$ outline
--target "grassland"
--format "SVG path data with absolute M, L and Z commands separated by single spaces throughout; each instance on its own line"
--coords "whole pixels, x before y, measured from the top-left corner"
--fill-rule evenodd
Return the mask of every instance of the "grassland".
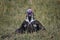
M 0 40 L 60 40 L 60 0 L 0 0 Z M 35 33 L 27 34 L 26 32 L 25 34 L 16 34 L 14 33 L 17 28 L 19 28 L 25 18 L 26 15 L 25 13 L 28 8 L 31 7 L 33 10 L 35 15 L 35 17 L 37 20 L 40 21 L 40 23 L 45 27 L 47 31 L 43 31 L 42 30 L 38 32 L 34 32 Z M 7 35 L 7 37 L 3 37 L 1 38 L 1 36 L 6 36 Z M 30 2 L 30 1 L 32 1 Z M 31 3 L 31 2 L 33 2 Z

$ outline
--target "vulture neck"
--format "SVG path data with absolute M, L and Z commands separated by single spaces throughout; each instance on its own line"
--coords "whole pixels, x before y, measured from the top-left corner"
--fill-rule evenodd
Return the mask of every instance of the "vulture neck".
M 27 17 L 26 20 L 29 24 L 32 24 L 30 23 L 34 21 L 33 17 Z

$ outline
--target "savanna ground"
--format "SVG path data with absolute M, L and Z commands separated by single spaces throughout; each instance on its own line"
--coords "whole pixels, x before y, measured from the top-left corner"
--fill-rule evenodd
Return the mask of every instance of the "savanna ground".
M 0 0 L 0 40 L 60 40 L 60 0 Z M 31 33 L 26 34 L 28 33 L 22 34 L 18 34 L 20 33 L 15 34 L 15 30 L 18 29 L 24 20 L 26 15 L 25 12 L 30 6 L 33 10 L 35 15 L 35 18 L 39 21 L 40 21 L 41 24 L 45 27 L 47 31 L 44 31 L 40 30 L 39 32 L 35 32 L 30 34 Z

